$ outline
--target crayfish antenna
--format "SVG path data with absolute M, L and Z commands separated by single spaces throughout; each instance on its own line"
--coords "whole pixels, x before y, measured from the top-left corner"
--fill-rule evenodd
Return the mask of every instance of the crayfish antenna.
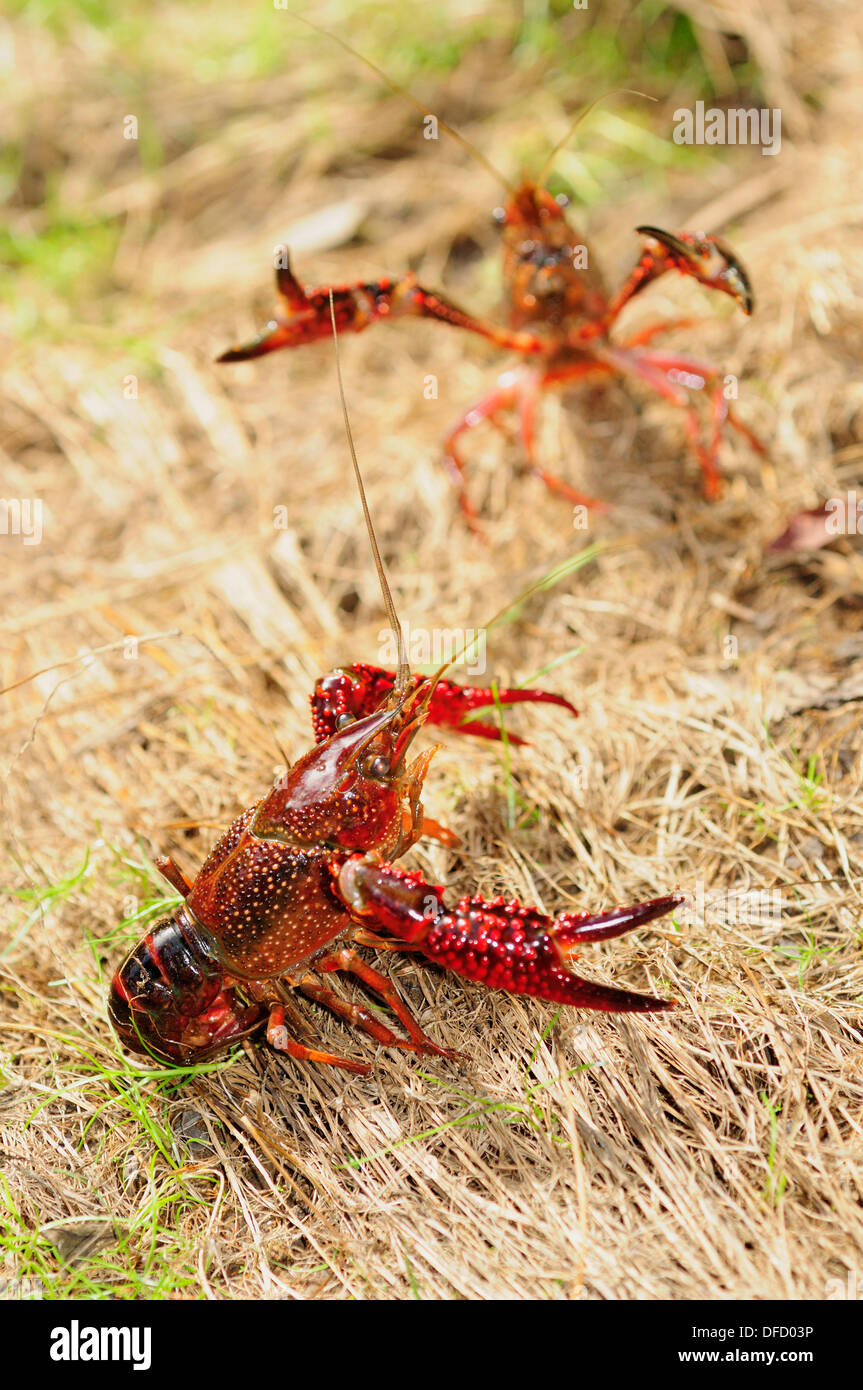
M 403 631 L 395 607 L 385 571 L 368 505 L 362 477 L 358 462 L 349 419 L 341 371 L 339 344 L 333 294 L 330 288 L 329 300 L 339 392 L 347 439 L 373 556 L 381 588 L 385 608 L 393 629 L 398 637 L 399 659 L 394 693 L 400 702 L 407 692 L 411 677 Z
M 336 32 L 328 30 L 299 13 L 295 13 L 293 17 L 317 33 L 338 44 L 341 48 L 366 67 L 378 77 L 397 95 L 406 100 L 425 116 L 429 114 L 427 106 L 422 103 L 409 91 L 395 82 L 386 72 L 340 37 Z M 509 194 L 514 194 L 515 190 L 509 182 L 482 152 L 454 127 L 441 118 L 436 116 L 437 125 L 476 159 Z
M 540 187 L 544 187 L 555 158 L 568 143 L 579 126 L 601 102 L 619 95 L 632 95 L 656 102 L 656 98 L 635 89 L 616 89 L 600 96 L 583 108 L 562 137 L 555 145 L 548 156 L 535 183 Z

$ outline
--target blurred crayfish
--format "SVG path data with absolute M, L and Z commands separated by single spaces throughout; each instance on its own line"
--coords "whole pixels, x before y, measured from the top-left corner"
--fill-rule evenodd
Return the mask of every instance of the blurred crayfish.
M 469 149 L 505 187 L 508 199 L 495 213 L 503 239 L 503 274 L 508 323 L 504 327 L 472 316 L 444 296 L 419 284 L 413 272 L 369 282 L 306 288 L 295 277 L 285 247 L 280 250 L 276 266 L 277 307 L 274 319 L 251 341 L 222 353 L 218 362 L 237 362 L 317 341 L 330 335 L 329 294 L 333 294 L 338 332 L 358 332 L 383 319 L 420 316 L 471 331 L 523 357 L 526 362 L 502 373 L 493 389 L 466 410 L 444 439 L 444 461 L 469 526 L 480 532 L 478 518 L 468 496 L 459 439 L 467 431 L 505 410 L 516 409 L 523 452 L 533 474 L 569 502 L 602 508 L 604 504 L 581 493 L 537 462 L 534 439 L 537 398 L 547 389 L 614 376 L 632 377 L 685 412 L 686 431 L 702 470 L 705 496 L 718 498 L 722 483 L 718 459 L 723 427 L 730 424 L 762 455 L 765 446 L 729 406 L 720 369 L 713 363 L 648 346 L 662 333 L 693 325 L 691 318 L 657 322 L 613 343 L 610 336 L 624 307 L 654 281 L 673 270 L 731 297 L 748 316 L 755 304 L 748 275 L 735 253 L 718 238 L 703 232 L 669 232 L 649 225 L 636 228 L 645 242 L 638 262 L 618 291 L 610 295 L 587 247 L 566 216 L 566 199 L 552 196 L 544 187 L 552 162 L 576 126 L 553 150 L 538 178 L 513 187 L 456 131 L 438 118 L 438 124 Z M 707 392 L 709 423 L 705 431 L 687 389 Z M 335 35 L 329 35 L 417 106 L 421 104 Z

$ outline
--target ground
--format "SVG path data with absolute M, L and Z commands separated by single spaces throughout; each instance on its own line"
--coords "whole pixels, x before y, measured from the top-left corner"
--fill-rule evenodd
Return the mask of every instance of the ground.
M 581 105 L 613 87 L 639 87 L 658 102 L 622 96 L 594 113 L 554 165 L 598 263 L 619 283 L 637 252 L 636 224 L 720 230 L 742 255 L 756 290 L 751 320 L 682 281 L 665 280 L 632 309 L 632 324 L 694 308 L 706 322 L 673 340 L 738 378 L 740 413 L 769 443 L 766 461 L 729 439 L 724 498 L 705 504 L 677 411 L 621 386 L 544 401 L 540 444 L 547 465 L 614 504 L 586 527 L 519 467 L 518 444 L 490 428 L 469 441 L 471 487 L 487 526 L 487 547 L 465 532 L 440 462 L 440 433 L 507 363 L 492 347 L 436 324 L 388 324 L 341 345 L 355 441 L 398 608 L 415 632 L 476 628 L 561 562 L 565 570 L 488 631 L 486 681 L 535 683 L 570 696 L 581 717 L 542 707 L 509 716 L 531 746 L 505 748 L 445 733 L 426 785 L 427 812 L 462 837 L 460 851 L 424 843 L 406 860 L 458 894 L 509 892 L 546 910 L 605 906 L 680 888 L 694 906 L 631 937 L 589 949 L 579 966 L 590 977 L 676 998 L 679 1007 L 657 1018 L 601 1017 L 489 991 L 404 955 L 381 961 L 432 1036 L 468 1055 L 462 1064 L 383 1051 L 308 1007 L 327 1046 L 375 1061 L 367 1080 L 243 1051 L 188 1074 L 137 1066 L 119 1050 L 105 1014 L 107 978 L 127 947 L 174 901 L 153 864 L 166 851 L 194 873 L 221 829 L 310 744 L 307 697 L 316 676 L 339 662 L 378 659 L 384 615 L 349 469 L 330 344 L 228 368 L 212 360 L 270 314 L 273 246 L 289 242 L 300 278 L 317 285 L 411 268 L 473 309 L 499 313 L 493 178 L 453 141 L 424 141 L 420 114 L 347 54 L 272 6 L 43 4 L 7 9 L 0 44 L 10 121 L 0 185 L 6 203 L 0 317 L 4 497 L 42 500 L 42 538 L 2 535 L 3 825 L 7 856 L 0 1004 L 3 1237 L 7 1290 L 63 1298 L 826 1298 L 863 1285 L 861 873 L 863 869 L 863 553 L 854 534 L 817 551 L 768 552 L 794 513 L 863 486 L 859 365 L 863 327 L 863 180 L 859 159 L 860 18 L 819 3 L 553 6 L 528 19 L 502 3 L 414 9 L 323 4 L 312 11 L 463 132 L 510 178 L 541 163 Z M 781 109 L 782 151 L 673 145 L 673 111 L 701 99 Z

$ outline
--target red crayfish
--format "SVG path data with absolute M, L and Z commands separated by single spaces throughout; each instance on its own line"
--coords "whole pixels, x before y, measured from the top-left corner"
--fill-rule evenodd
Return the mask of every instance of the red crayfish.
M 388 1046 L 449 1055 L 421 1030 L 389 981 L 358 954 L 356 945 L 417 951 L 460 975 L 500 988 L 556 1002 L 607 1011 L 654 1011 L 671 1007 L 667 1001 L 585 981 L 570 972 L 567 964 L 578 944 L 618 936 L 668 912 L 683 900 L 673 895 L 596 914 L 562 912 L 552 919 L 511 899 L 466 897 L 449 908 L 442 889 L 392 865 L 426 830 L 449 842 L 446 832 L 424 822 L 420 796 L 433 749 L 407 763 L 407 750 L 424 722 L 456 724 L 465 709 L 494 704 L 491 690 L 463 689 L 453 683 L 354 666 L 321 679 L 312 698 L 317 743 L 270 792 L 236 819 L 214 848 L 192 884 L 170 858 L 158 861 L 166 878 L 185 898 L 176 911 L 145 934 L 113 977 L 108 1008 L 115 1028 L 128 1049 L 182 1065 L 205 1060 L 265 1024 L 267 1041 L 280 1052 L 366 1074 L 368 1065 L 319 1051 L 291 1034 L 303 1025 L 276 986 L 279 979 Z M 403 1040 L 365 1008 L 340 997 L 320 979 L 330 971 L 349 972 L 382 997 L 410 1035 Z M 500 690 L 499 700 L 569 702 L 542 691 Z M 392 688 L 381 702 L 375 689 L 383 682 Z
M 529 360 L 499 376 L 496 386 L 463 414 L 444 440 L 444 462 L 468 524 L 478 533 L 481 528 L 469 498 L 458 441 L 464 432 L 508 409 L 517 409 L 522 447 L 530 469 L 547 487 L 575 504 L 605 507 L 544 468 L 536 460 L 534 442 L 537 398 L 549 388 L 615 375 L 634 378 L 685 412 L 686 430 L 702 470 L 705 496 L 718 498 L 722 483 L 718 459 L 722 427 L 729 423 L 761 454 L 767 452 L 759 439 L 730 408 L 718 366 L 674 351 L 657 351 L 647 346 L 660 334 L 693 324 L 691 318 L 659 322 L 612 343 L 610 335 L 625 305 L 658 278 L 673 269 L 731 297 L 749 316 L 755 302 L 748 275 L 734 252 L 717 237 L 701 232 L 670 232 L 648 225 L 635 229 L 645 239 L 641 257 L 620 290 L 610 296 L 579 233 L 567 222 L 565 199 L 554 197 L 542 186 L 561 142 L 553 151 L 539 179 L 512 188 L 478 151 L 472 151 L 507 189 L 507 202 L 494 213 L 503 235 L 504 279 L 509 322 L 506 328 L 471 316 L 451 301 L 419 284 L 414 273 L 332 287 L 305 288 L 292 273 L 286 248 L 280 248 L 276 264 L 276 317 L 251 341 L 222 353 L 218 362 L 235 362 L 327 338 L 331 332 L 328 303 L 332 292 L 339 332 L 359 332 L 382 319 L 417 315 L 469 330 Z M 708 391 L 710 424 L 706 437 L 686 388 Z M 412 102 L 412 98 L 336 35 L 330 35 Z M 472 149 L 459 133 L 439 120 L 439 125 Z
M 308 1029 L 278 982 L 282 981 L 386 1046 L 453 1056 L 423 1033 L 391 983 L 358 954 L 356 946 L 416 951 L 463 976 L 516 993 L 597 1010 L 646 1012 L 667 1009 L 671 1002 L 585 981 L 569 971 L 576 945 L 620 935 L 672 910 L 682 899 L 674 895 L 594 914 L 562 912 L 553 918 L 506 898 L 467 897 L 448 907 L 441 888 L 391 864 L 425 833 L 452 844 L 451 834 L 425 819 L 420 797 L 434 748 L 407 762 L 408 750 L 423 723 L 445 725 L 490 739 L 502 736 L 494 724 L 461 723 L 466 713 L 500 703 L 545 702 L 576 712 L 565 698 L 537 690 L 463 688 L 443 678 L 444 666 L 431 679 L 411 674 L 351 445 L 351 451 L 387 611 L 400 646 L 396 673 L 363 664 L 341 669 L 320 679 L 311 698 L 315 744 L 258 802 L 233 821 L 191 884 L 170 857 L 158 864 L 184 902 L 143 936 L 112 979 L 108 1011 L 119 1037 L 130 1050 L 178 1064 L 200 1063 L 264 1025 L 269 1045 L 292 1056 L 367 1073 L 369 1065 L 318 1050 L 295 1035 Z M 408 1038 L 399 1037 L 367 1008 L 343 999 L 321 979 L 331 972 L 349 972 L 382 998 L 405 1027 Z

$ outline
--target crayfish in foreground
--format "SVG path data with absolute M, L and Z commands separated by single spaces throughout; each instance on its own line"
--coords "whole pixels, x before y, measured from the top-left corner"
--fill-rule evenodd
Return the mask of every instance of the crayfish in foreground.
M 445 438 L 443 460 L 468 525 L 481 535 L 479 519 L 469 498 L 458 440 L 465 432 L 505 410 L 517 410 L 522 449 L 531 472 L 549 488 L 571 502 L 604 509 L 605 504 L 583 494 L 536 461 L 534 442 L 537 399 L 545 390 L 615 376 L 632 378 L 683 410 L 688 438 L 701 466 L 705 497 L 718 498 L 723 487 L 718 458 L 723 425 L 731 425 L 763 456 L 765 446 L 729 406 L 720 369 L 712 363 L 673 351 L 658 351 L 648 346 L 662 333 L 694 325 L 692 318 L 658 322 L 612 343 L 610 336 L 624 307 L 649 284 L 673 270 L 731 297 L 748 316 L 755 301 L 747 273 L 735 253 L 715 235 L 638 226 L 645 243 L 640 259 L 618 292 L 609 295 L 579 232 L 566 220 L 565 199 L 554 198 L 543 186 L 553 159 L 565 140 L 553 150 L 539 179 L 513 187 L 460 134 L 440 120 L 438 124 L 471 150 L 507 189 L 507 202 L 494 213 L 503 237 L 503 274 L 509 323 L 504 327 L 473 317 L 442 295 L 419 285 L 415 273 L 334 287 L 306 288 L 294 277 L 286 248 L 280 248 L 276 264 L 277 307 L 275 317 L 254 340 L 220 354 L 219 362 L 235 362 L 324 339 L 332 333 L 327 302 L 333 294 L 338 332 L 359 332 L 380 320 L 419 315 L 470 331 L 526 358 L 525 364 L 503 372 L 494 388 L 467 409 Z M 705 435 L 687 389 L 706 391 L 709 401 L 709 427 Z M 368 61 L 340 39 L 335 40 L 362 61 Z
M 389 981 L 360 956 L 357 946 L 416 951 L 463 976 L 516 993 L 598 1010 L 648 1012 L 671 1007 L 666 1001 L 581 980 L 567 966 L 576 945 L 620 935 L 667 913 L 683 900 L 675 895 L 595 914 L 562 912 L 553 918 L 504 898 L 467 897 L 449 908 L 440 888 L 391 864 L 425 832 L 451 844 L 449 833 L 424 819 L 420 796 L 433 749 L 407 763 L 408 748 L 424 722 L 457 726 L 465 712 L 494 704 L 492 691 L 358 665 L 320 679 L 312 699 L 316 743 L 276 786 L 234 822 L 215 846 L 192 884 L 170 858 L 158 861 L 165 876 L 185 899 L 172 915 L 158 922 L 138 943 L 112 980 L 108 1013 L 128 1049 L 181 1065 L 206 1060 L 265 1024 L 267 1041 L 279 1052 L 365 1074 L 370 1066 L 309 1047 L 309 1027 L 277 985 L 279 979 L 386 1046 L 452 1056 L 423 1032 Z M 409 1035 L 401 1038 L 368 1009 L 341 997 L 323 980 L 331 971 L 351 974 L 384 999 Z M 500 690 L 501 702 L 548 702 L 573 710 L 566 700 L 544 691 Z M 500 738 L 496 726 L 467 723 L 461 731 Z

